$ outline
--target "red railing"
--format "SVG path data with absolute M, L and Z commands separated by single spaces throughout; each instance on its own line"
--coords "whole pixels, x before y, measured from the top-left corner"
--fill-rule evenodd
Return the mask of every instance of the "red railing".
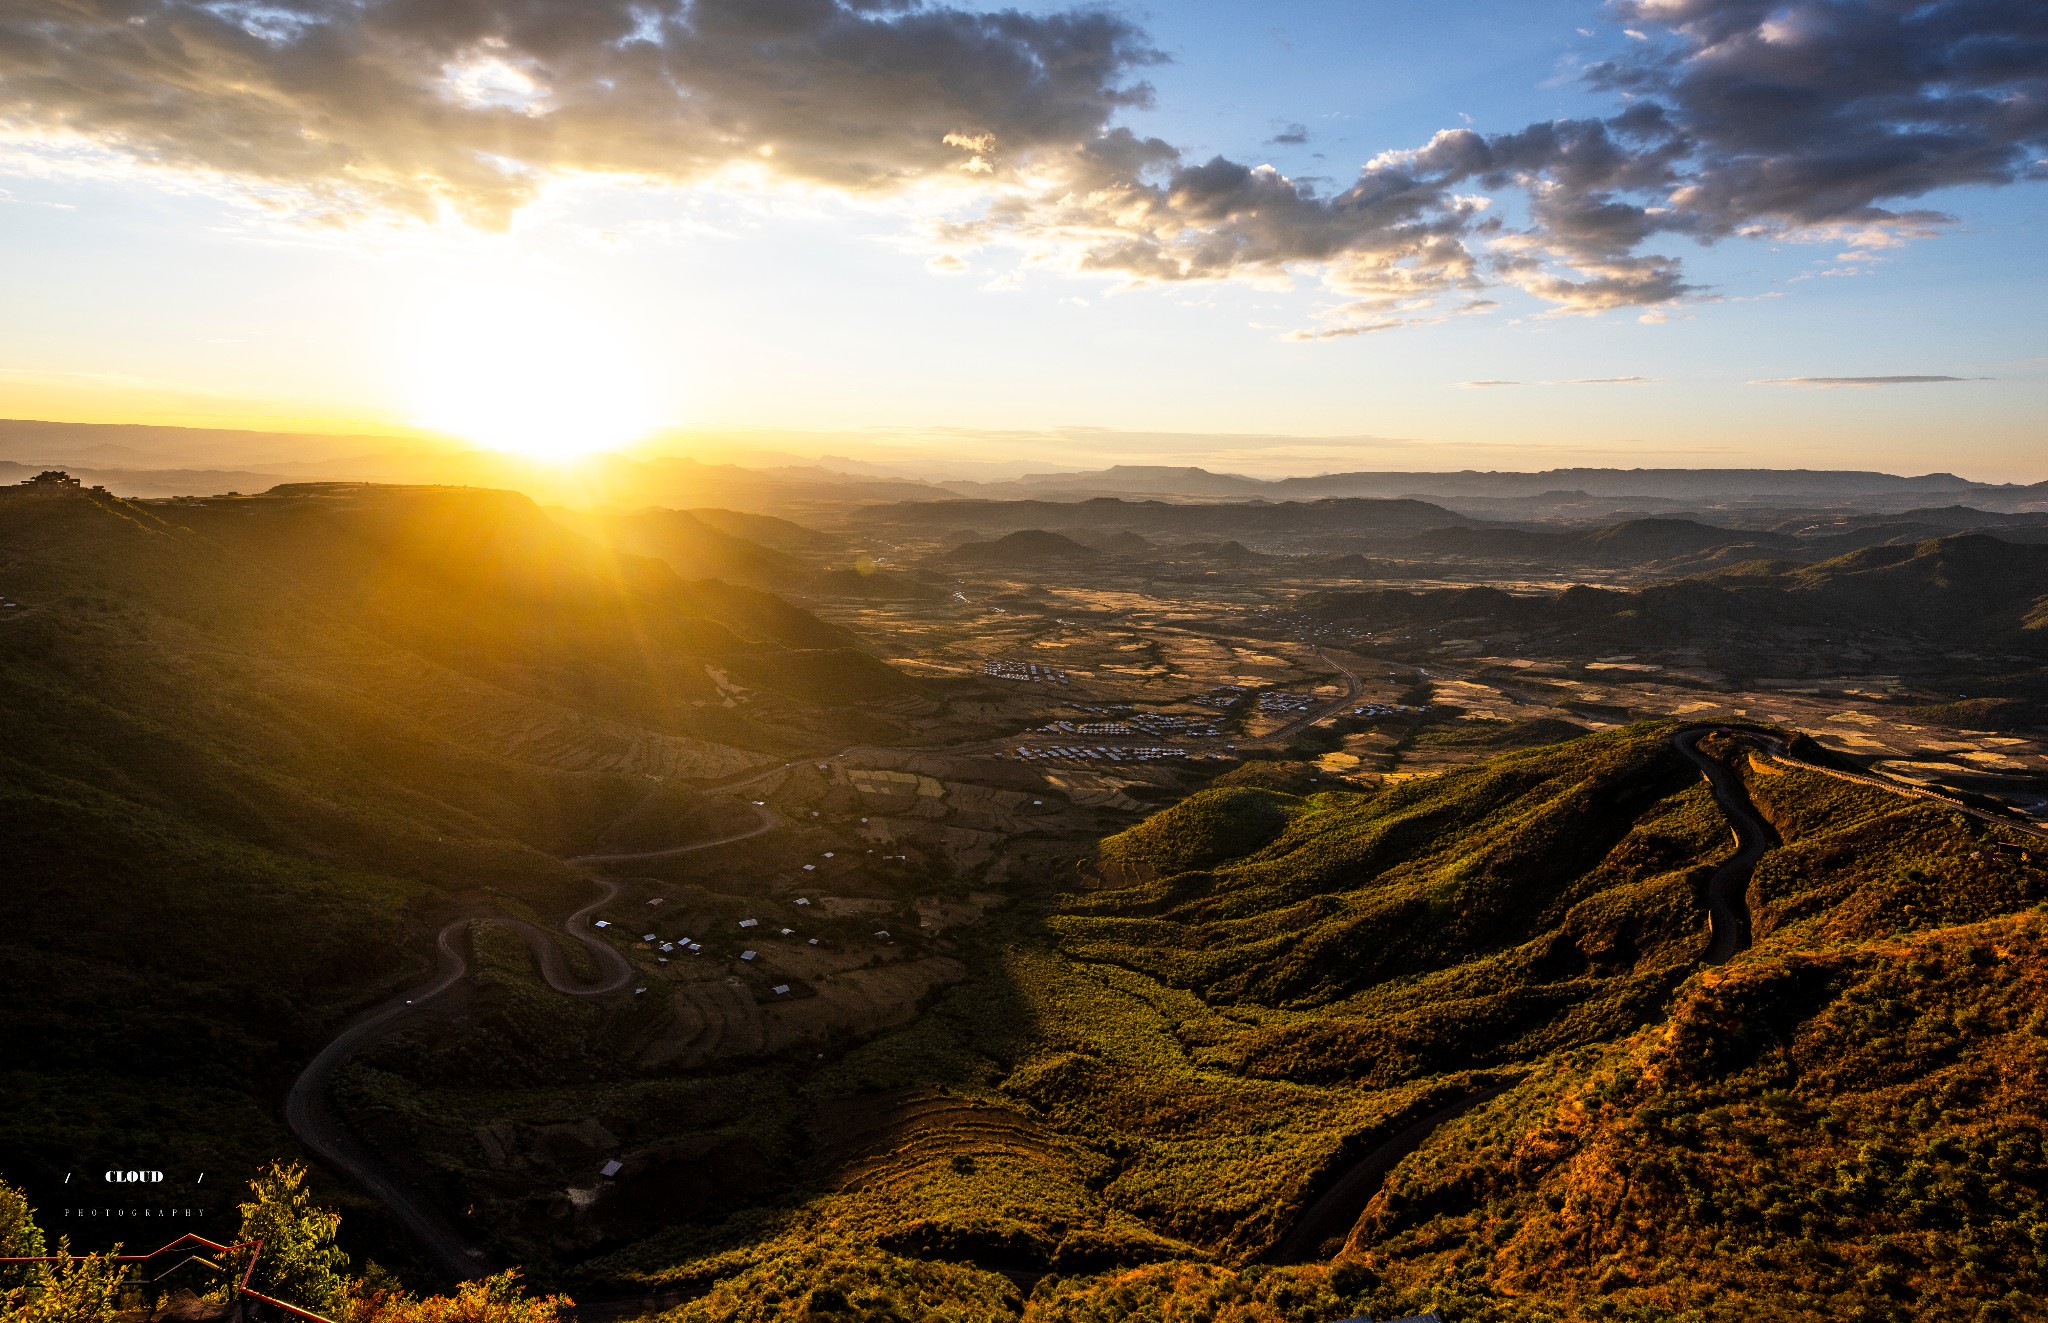
M 326 1317 L 274 1298 L 255 1290 L 249 1285 L 263 1245 L 261 1239 L 224 1245 L 192 1233 L 188 1233 L 148 1254 L 114 1256 L 114 1261 L 120 1263 L 140 1263 L 149 1261 L 188 1246 L 207 1249 L 227 1256 L 247 1249 L 248 1261 L 236 1289 L 237 1294 L 279 1308 L 291 1316 L 314 1323 L 335 1323 Z M 85 1255 L 61 1256 L 0 1257 L 0 1264 L 79 1262 L 91 1256 Z

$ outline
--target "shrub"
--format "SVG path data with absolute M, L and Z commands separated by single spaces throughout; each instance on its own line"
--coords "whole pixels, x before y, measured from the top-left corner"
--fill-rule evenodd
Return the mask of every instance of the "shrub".
M 333 1313 L 344 1300 L 348 1259 L 335 1242 L 340 1220 L 338 1213 L 315 1206 L 304 1188 L 305 1167 L 274 1162 L 250 1182 L 251 1200 L 241 1204 L 240 1241 L 262 1241 L 252 1285 L 263 1293 L 316 1312 Z
M 418 1298 L 388 1286 L 353 1283 L 339 1312 L 339 1323 L 558 1323 L 575 1301 L 562 1295 L 527 1296 L 514 1269 L 487 1278 L 463 1283 L 453 1296 Z
M 116 1260 L 122 1250 L 119 1245 L 102 1254 L 71 1258 L 68 1239 L 59 1239 L 56 1261 L 31 1265 L 27 1283 L 10 1289 L 0 1300 L 0 1314 L 10 1323 L 112 1323 L 117 1311 L 124 1271 Z

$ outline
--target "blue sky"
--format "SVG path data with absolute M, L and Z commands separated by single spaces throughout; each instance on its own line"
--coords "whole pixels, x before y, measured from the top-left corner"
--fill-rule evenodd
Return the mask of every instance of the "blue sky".
M 1531 214 L 1529 184 L 1567 178 L 1555 153 L 1506 175 L 1382 160 L 1366 175 L 1424 184 L 1415 214 L 1457 241 L 1446 266 L 1333 203 L 1381 154 L 1421 148 L 1446 129 L 1478 141 L 1548 123 L 1593 124 L 1643 100 L 1683 108 L 1702 33 L 1737 0 L 1673 0 L 1626 12 L 1601 4 L 1183 4 L 1114 10 L 1125 36 L 1167 57 L 1007 100 L 968 90 L 893 120 L 924 47 L 873 86 L 794 43 L 752 78 L 801 77 L 822 91 L 804 118 L 762 131 L 760 149 L 665 116 L 510 146 L 504 169 L 537 182 L 514 206 L 464 174 L 475 144 L 387 140 L 334 119 L 326 89 L 281 85 L 264 114 L 298 116 L 358 154 L 339 172 L 292 145 L 182 138 L 121 106 L 71 105 L 55 120 L 0 32 L 0 102 L 16 129 L 0 150 L 0 416 L 400 431 L 426 425 L 471 441 L 563 452 L 652 433 L 668 448 L 849 452 L 901 459 L 1202 464 L 1259 473 L 1575 464 L 1862 466 L 2034 482 L 2048 477 L 2041 130 L 2022 124 L 1990 144 L 1946 142 L 1907 195 L 1879 180 L 1850 202 L 1751 191 L 1697 203 L 1683 233 L 1653 230 L 1639 243 Z M 562 89 L 513 127 L 568 119 L 570 66 L 612 58 L 613 46 L 533 45 L 487 33 L 459 57 Z M 1252 177 L 1229 201 L 1189 199 L 1166 181 L 1215 158 L 1280 174 Z M 399 186 L 373 198 L 357 186 L 387 168 L 400 181 L 433 176 L 440 200 L 501 209 L 420 221 Z M 1173 152 L 1131 174 L 1083 160 L 1094 135 L 1126 129 Z M 1624 199 L 1639 220 L 1714 172 L 1691 165 L 1644 188 L 1601 184 L 1585 197 Z M 1662 83 L 1627 95 L 1588 85 L 1600 61 L 1659 58 Z M 2012 183 L 1943 186 L 1963 148 L 2005 151 Z M 1828 142 L 1773 142 L 1764 153 L 1783 176 L 1829 171 Z M 962 172 L 978 148 L 935 146 L 952 114 L 964 142 L 989 127 L 988 170 Z M 1824 90 L 1859 115 L 1865 90 L 1831 74 Z M 1114 88 L 1142 79 L 1150 105 L 1114 105 Z M 445 51 L 420 58 L 447 93 Z M 1023 6 L 1040 23 L 1062 22 L 1067 7 Z M 1486 210 L 1452 217 L 1452 198 L 1486 198 Z M 1871 6 L 1813 5 L 1830 23 Z M 1867 219 L 1935 209 L 1953 221 Z M 691 88 L 695 105 L 747 91 Z

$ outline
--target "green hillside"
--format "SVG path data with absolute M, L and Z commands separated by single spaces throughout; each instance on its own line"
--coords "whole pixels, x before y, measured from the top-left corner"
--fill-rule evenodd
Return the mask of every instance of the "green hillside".
M 1698 874 L 1728 851 L 1726 821 L 1660 727 L 1642 727 L 1514 754 L 1372 795 L 1225 791 L 1197 796 L 1103 842 L 1083 874 L 1094 886 L 1055 897 L 984 939 L 974 980 L 945 995 L 917 1025 L 860 1046 L 801 1086 L 807 1102 L 775 1128 L 805 1177 L 762 1212 L 615 1252 L 606 1271 L 711 1290 L 677 1320 L 750 1320 L 763 1291 L 800 1302 L 804 1283 L 973 1319 L 1234 1318 L 1277 1322 L 1441 1308 L 1450 1319 L 2036 1317 L 2048 1172 L 2038 1080 L 2048 1061 L 2038 1005 L 2048 937 L 2037 906 L 2048 881 L 1990 828 L 1930 805 L 1779 767 L 1751 773 L 1743 745 L 1709 741 L 1785 839 L 1755 873 L 1755 947 L 1708 969 Z M 1320 1245 L 1290 1243 L 1290 1232 L 1379 1151 L 1396 1159 Z M 995 1270 L 1028 1273 L 1029 1288 L 1006 1300 Z M 869 1147 L 832 1136 L 867 1127 Z
M 723 529 L 691 512 L 657 509 L 626 512 L 611 510 L 558 513 L 555 517 L 569 527 L 620 550 L 660 560 L 686 579 L 716 579 L 772 589 L 788 586 L 802 576 L 802 562 L 783 551 Z
M 676 1293 L 675 1323 L 902 1317 L 1090 1323 L 1137 1318 L 1297 1323 L 1435 1309 L 1464 1320 L 2032 1319 L 2048 1286 L 2048 887 L 2035 842 L 1944 808 L 1767 761 L 1728 734 L 1702 740 L 1780 837 L 1747 886 L 1753 946 L 1707 968 L 1706 877 L 1731 850 L 1729 820 L 1666 726 L 1651 723 L 1511 750 L 1428 777 L 1326 789 L 1288 765 L 1254 763 L 1101 840 L 994 831 L 1003 866 L 980 881 L 908 870 L 878 910 L 800 911 L 773 880 L 820 856 L 797 828 L 621 884 L 665 897 L 659 931 L 733 934 L 742 915 L 817 932 L 846 956 L 787 1002 L 741 963 L 658 999 L 572 1000 L 542 988 L 516 935 L 480 930 L 463 993 L 354 1058 L 337 1076 L 337 1106 L 497 1261 L 594 1299 Z M 433 929 L 481 896 L 506 913 L 554 921 L 590 894 L 562 855 L 729 831 L 686 791 L 835 739 L 896 739 L 875 700 L 910 688 L 831 627 L 763 592 L 704 582 L 580 537 L 522 499 L 488 492 L 346 488 L 147 506 L 84 492 L 1 493 L 0 664 L 0 814 L 12 884 L 0 890 L 4 1173 L 49 1209 L 73 1154 L 186 1153 L 228 1172 L 292 1151 L 275 1109 L 292 1076 L 352 1010 L 422 975 Z M 1809 590 L 1848 594 L 1857 575 L 1917 577 L 1929 593 L 1985 567 L 1954 550 L 1838 563 Z M 813 1037 L 721 1038 L 766 1003 L 820 1016 Z M 913 900 L 934 891 L 978 920 L 927 929 Z M 717 1051 L 665 1053 L 684 1003 Z M 385 1225 L 351 1194 L 351 1226 Z M 1803 572 L 1762 570 L 1778 593 Z M 600 1152 L 622 1167 L 593 1187 Z
M 9 1175 L 42 1198 L 78 1153 L 143 1162 L 174 1149 L 231 1172 L 289 1148 L 273 1111 L 286 1083 L 349 1010 L 425 972 L 430 928 L 457 895 L 494 894 L 509 911 L 557 915 L 589 891 L 560 855 L 710 836 L 732 825 L 687 788 L 772 762 L 821 738 L 892 735 L 864 701 L 908 686 L 833 628 L 769 595 L 712 582 L 686 583 L 663 565 L 597 547 L 508 493 L 349 487 L 282 490 L 266 497 L 143 505 L 74 489 L 0 491 L 0 593 L 17 604 L 0 615 L 0 823 L 9 880 L 0 890 L 0 986 L 11 1009 L 0 1032 L 0 1144 Z

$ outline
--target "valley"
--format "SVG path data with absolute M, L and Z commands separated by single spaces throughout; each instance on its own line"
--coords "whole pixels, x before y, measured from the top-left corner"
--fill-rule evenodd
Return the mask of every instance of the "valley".
M 42 1099 L 117 1096 L 91 1054 L 122 1049 L 154 1077 L 155 1132 L 229 1168 L 303 1152 L 361 1252 L 424 1282 L 513 1266 L 606 1317 L 738 1320 L 759 1297 L 831 1291 L 968 1320 L 1234 1316 L 1263 1323 L 1435 1309 L 1448 1318 L 1888 1317 L 1963 1317 L 2045 1286 L 2028 1238 L 2048 1213 L 2038 1025 L 2044 745 L 2027 720 L 2036 589 L 1972 586 L 1971 565 L 2024 566 L 2027 543 L 1992 558 L 1940 539 L 1745 577 L 1685 632 L 1584 641 L 1585 611 L 1556 626 L 1543 603 L 1693 582 L 1618 563 L 1598 581 L 1443 559 L 1429 577 L 1325 561 L 1214 506 L 1189 542 L 1097 521 L 1088 538 L 929 535 L 851 505 L 838 523 L 555 514 L 517 497 L 352 485 L 203 503 L 0 493 L 6 562 L 10 835 L 35 886 L 11 903 L 6 977 L 33 1014 L 10 1030 L 9 1177 L 48 1207 L 67 1153 L 116 1141 Z M 1887 621 L 1889 683 L 1830 636 L 1764 675 L 1713 651 L 1738 608 L 1770 623 L 1780 578 L 1807 592 L 1935 557 L 1943 594 Z M 1967 707 L 1912 632 L 1986 620 L 2010 700 Z M 1404 504 L 1390 532 L 1346 509 L 1385 566 L 1418 515 Z

